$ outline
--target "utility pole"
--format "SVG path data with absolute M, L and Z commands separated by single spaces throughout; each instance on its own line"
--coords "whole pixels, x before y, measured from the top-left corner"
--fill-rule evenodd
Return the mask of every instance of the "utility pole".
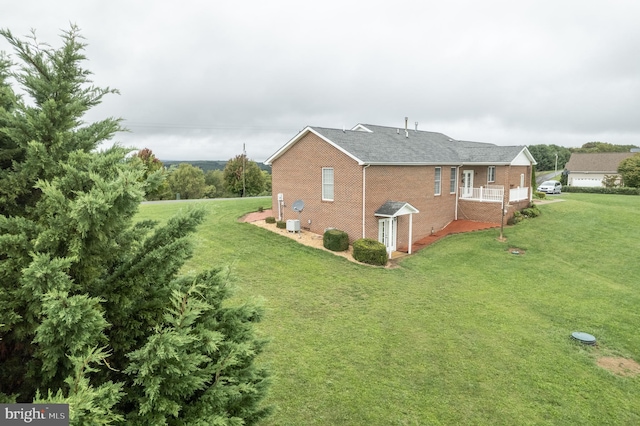
M 557 176 L 557 169 L 558 157 L 558 153 L 556 153 L 555 156 L 555 172 L 554 177 Z
M 243 188 L 242 197 L 245 197 L 246 189 L 245 170 L 246 154 L 246 150 L 244 142 L 243 145 L 243 161 L 242 170 Z

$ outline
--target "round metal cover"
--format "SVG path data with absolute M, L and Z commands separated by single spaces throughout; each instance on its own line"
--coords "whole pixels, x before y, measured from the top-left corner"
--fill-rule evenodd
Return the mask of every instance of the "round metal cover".
M 596 338 L 592 335 L 587 333 L 581 332 L 573 332 L 571 336 L 575 339 L 585 344 L 594 345 L 595 345 L 596 341 Z
M 299 212 L 303 211 L 304 205 L 304 204 L 303 200 L 298 200 L 293 203 L 292 208 L 294 211 Z

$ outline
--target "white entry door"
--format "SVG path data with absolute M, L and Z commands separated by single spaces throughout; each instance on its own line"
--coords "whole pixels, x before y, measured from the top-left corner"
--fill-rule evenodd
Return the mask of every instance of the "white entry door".
M 469 197 L 473 197 L 473 182 L 474 170 L 464 170 L 462 178 L 462 198 Z
M 392 218 L 379 219 L 379 233 L 378 240 L 384 244 L 386 248 L 389 255 L 396 250 L 396 245 L 397 237 L 396 239 L 397 229 L 397 218 Z

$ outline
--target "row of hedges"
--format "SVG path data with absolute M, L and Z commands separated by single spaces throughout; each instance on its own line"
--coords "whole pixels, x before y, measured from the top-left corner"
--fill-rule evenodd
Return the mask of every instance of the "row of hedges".
M 376 240 L 364 238 L 354 241 L 353 246 L 353 257 L 357 261 L 373 265 L 385 266 L 388 260 L 388 256 L 385 245 Z M 349 245 L 349 241 L 348 234 L 343 231 L 335 229 L 328 229 L 323 235 L 323 246 L 328 249 L 334 251 L 344 251 L 348 249 Z
M 563 192 L 568 193 L 581 193 L 604 194 L 631 195 L 640 195 L 640 188 L 626 187 L 615 187 L 611 188 L 601 187 L 590 187 L 568 186 L 564 186 L 562 189 Z

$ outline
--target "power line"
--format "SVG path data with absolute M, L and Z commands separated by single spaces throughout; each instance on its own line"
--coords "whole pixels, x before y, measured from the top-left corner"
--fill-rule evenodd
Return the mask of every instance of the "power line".
M 137 128 L 166 129 L 180 129 L 203 130 L 242 130 L 265 131 L 285 131 L 287 132 L 296 131 L 297 129 L 290 127 L 251 126 L 227 125 L 209 125 L 187 124 L 163 123 L 154 123 L 144 122 L 126 121 L 126 119 L 123 123 L 124 127 Z

